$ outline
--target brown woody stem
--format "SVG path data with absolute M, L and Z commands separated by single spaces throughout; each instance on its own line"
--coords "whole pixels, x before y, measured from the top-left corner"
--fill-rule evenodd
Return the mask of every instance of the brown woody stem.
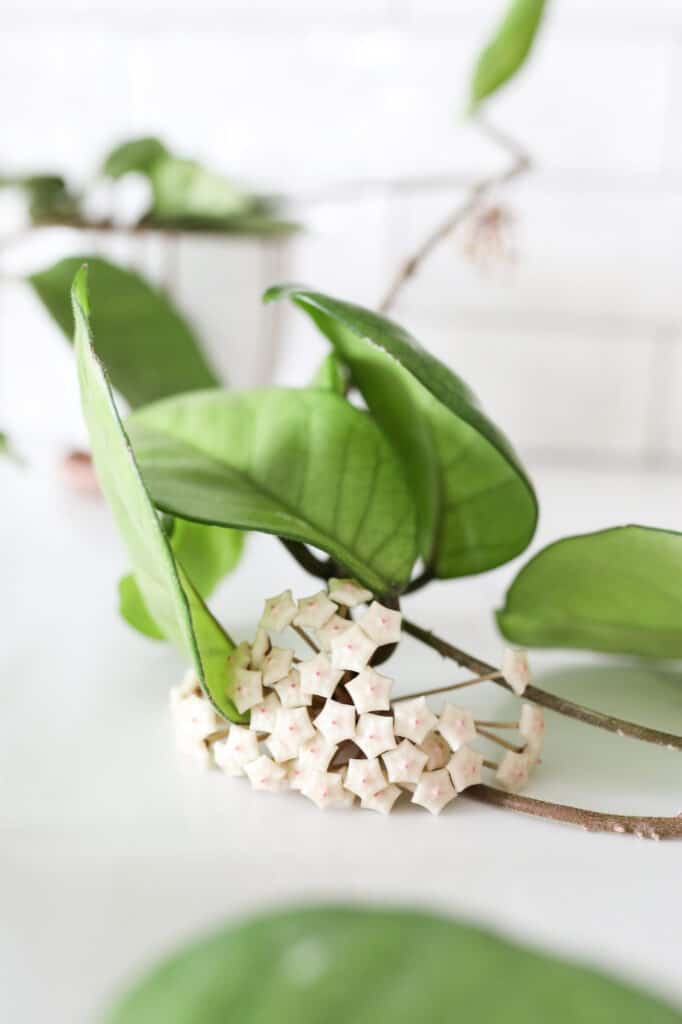
M 549 693 L 531 684 L 524 691 L 524 698 L 546 708 L 589 725 L 620 735 L 666 747 L 671 750 L 682 751 L 682 736 L 644 726 L 597 711 Z M 409 620 L 403 619 L 402 624 L 403 630 L 433 649 L 443 657 L 453 661 L 479 675 L 490 675 L 499 671 L 493 666 L 465 652 L 437 636 L 432 632 L 424 629 Z M 497 684 L 513 692 L 512 688 L 501 676 L 492 680 Z
M 513 811 L 581 827 L 586 831 L 625 834 L 632 834 L 640 838 L 660 839 L 669 838 L 682 838 L 682 816 L 668 817 L 659 817 L 612 814 L 587 810 L 567 805 L 562 805 L 517 794 L 508 793 L 486 785 L 477 785 L 464 791 L 463 795 L 480 802 L 508 809 Z

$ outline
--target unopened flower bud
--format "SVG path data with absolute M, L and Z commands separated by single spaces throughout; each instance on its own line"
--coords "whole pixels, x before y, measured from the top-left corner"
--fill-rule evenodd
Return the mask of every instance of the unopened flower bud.
M 521 695 L 532 680 L 528 659 L 528 654 L 525 649 L 507 647 L 504 651 L 502 669 L 503 676 L 516 694 Z

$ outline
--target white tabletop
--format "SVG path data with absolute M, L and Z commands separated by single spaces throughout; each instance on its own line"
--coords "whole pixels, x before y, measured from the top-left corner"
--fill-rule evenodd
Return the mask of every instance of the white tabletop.
M 437 819 L 408 806 L 388 818 L 360 811 L 321 813 L 304 798 L 253 793 L 245 781 L 194 772 L 174 755 L 166 695 L 184 670 L 173 650 L 135 635 L 117 616 L 115 583 L 126 562 L 103 503 L 66 494 L 50 473 L 23 471 L 0 464 L 3 510 L 0 523 L 2 625 L 0 859 L 0 1020 L 80 1024 L 123 982 L 176 943 L 237 913 L 299 900 L 358 899 L 432 906 L 477 920 L 524 941 L 587 959 L 682 1001 L 682 844 L 592 834 L 460 800 Z M 682 763 L 675 753 L 602 733 L 548 714 L 548 752 L 528 791 L 533 795 L 613 811 L 671 814 L 682 810 Z M 680 528 L 680 480 L 670 476 L 543 469 L 536 474 L 545 509 L 538 541 L 629 520 Z M 682 675 L 672 667 L 651 668 L 572 653 L 533 655 L 541 685 L 603 709 L 678 732 L 682 730 Z M 500 650 L 490 612 L 499 603 L 513 566 L 479 578 L 435 586 L 406 602 L 411 618 L 492 659 Z M 264 597 L 291 585 L 300 596 L 314 588 L 274 540 L 254 536 L 239 571 L 220 588 L 215 604 L 236 639 L 250 635 Z M 453 678 L 452 668 L 408 640 L 393 669 L 403 691 Z M 510 710 L 513 699 L 492 685 L 479 698 L 497 715 Z

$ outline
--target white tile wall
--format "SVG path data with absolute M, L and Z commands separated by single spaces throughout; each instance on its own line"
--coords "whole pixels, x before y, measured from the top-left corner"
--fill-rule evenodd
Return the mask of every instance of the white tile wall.
M 0 117 L 4 127 L 0 171 L 60 167 L 77 181 L 88 176 L 109 144 L 133 133 L 157 132 L 175 146 L 263 188 L 285 191 L 305 201 L 295 207 L 309 231 L 294 243 L 288 274 L 356 302 L 376 303 L 398 261 L 459 196 L 449 179 L 467 179 L 501 165 L 505 158 L 461 118 L 469 68 L 505 0 L 195 0 L 191 5 L 177 0 L 6 0 L 0 48 Z M 494 102 L 494 115 L 532 154 L 537 171 L 499 198 L 515 211 L 518 265 L 487 277 L 463 260 L 457 238 L 447 243 L 405 293 L 398 312 L 411 326 L 426 329 L 433 344 L 472 382 L 521 448 L 594 458 L 681 459 L 682 301 L 678 280 L 682 244 L 682 6 L 678 0 L 555 0 L 532 65 Z M 201 295 L 205 330 L 219 336 L 222 313 L 210 302 L 224 272 L 205 255 L 182 269 L 180 301 L 190 305 Z M 301 318 L 287 314 L 280 378 L 288 381 L 310 371 L 322 350 Z M 275 264 L 265 266 L 247 245 L 229 273 L 255 302 L 265 275 L 281 276 Z M 240 319 L 245 339 L 259 334 L 265 313 Z M 528 388 L 528 402 L 512 400 L 509 383 Z M 161 270 L 158 251 L 145 257 L 145 266 Z M 343 184 L 358 178 L 366 184 L 350 192 Z

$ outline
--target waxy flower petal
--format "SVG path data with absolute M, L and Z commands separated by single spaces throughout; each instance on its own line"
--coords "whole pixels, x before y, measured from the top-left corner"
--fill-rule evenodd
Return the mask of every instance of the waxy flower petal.
M 477 734 L 473 716 L 467 709 L 456 706 L 450 703 L 446 703 L 441 711 L 436 729 L 445 739 L 453 751 L 473 740 Z
M 302 692 L 300 674 L 296 669 L 292 669 L 288 676 L 279 682 L 275 684 L 274 688 L 280 699 L 282 706 L 289 708 L 308 706 L 312 703 L 312 694 Z
M 390 783 L 418 783 L 428 761 L 428 755 L 405 738 L 396 748 L 383 754 L 383 760 Z
M 263 685 L 271 687 L 276 683 L 285 678 L 289 673 L 291 668 L 293 657 L 293 652 L 290 648 L 273 647 L 269 653 L 265 656 L 263 664 Z
M 276 763 L 267 756 L 263 755 L 256 760 L 244 766 L 245 773 L 249 778 L 254 789 L 272 792 L 278 792 L 287 786 L 287 772 L 281 765 Z
M 401 628 L 402 617 L 400 612 L 385 607 L 375 600 L 363 617 L 359 620 L 359 624 L 362 629 L 374 642 L 378 646 L 400 642 Z
M 355 733 L 354 741 L 368 758 L 374 758 L 396 747 L 396 742 L 393 729 L 393 717 L 367 713 L 359 716 Z
M 390 785 L 384 789 L 373 795 L 361 801 L 361 807 L 365 809 L 372 810 L 382 814 L 387 815 L 391 812 L 394 804 L 401 794 L 401 790 L 398 786 Z
M 461 746 L 453 755 L 449 762 L 447 767 L 457 792 L 461 792 L 469 786 L 479 784 L 482 777 L 483 755 L 467 746 Z
M 251 644 L 243 640 L 227 657 L 228 668 L 248 668 L 251 662 L 252 654 Z
M 304 743 L 315 735 L 315 730 L 310 720 L 307 710 L 303 707 L 295 708 L 283 708 L 278 710 L 273 736 L 277 741 L 289 747 L 293 752 L 292 756 L 297 756 Z
M 522 706 L 519 724 L 519 731 L 524 738 L 530 741 L 541 739 L 544 735 L 545 729 L 545 725 L 543 709 L 536 705 L 528 703 L 523 703 Z
M 221 721 L 210 702 L 202 695 L 193 692 L 179 700 L 172 700 L 171 707 L 177 738 L 181 743 L 190 744 L 196 741 L 202 740 L 220 727 Z
M 305 780 L 301 788 L 302 794 L 310 799 L 322 810 L 340 806 L 344 804 L 344 799 L 342 779 L 340 774 L 316 771 L 312 771 Z
M 524 648 L 509 648 L 504 649 L 502 672 L 505 679 L 517 694 L 521 695 L 532 681 L 532 676 L 528 660 L 528 653 Z
M 242 714 L 263 701 L 262 680 L 262 673 L 258 671 L 253 671 L 241 668 L 235 671 L 234 676 L 233 699 L 238 711 Z
M 374 757 L 367 759 L 350 759 L 348 763 L 344 786 L 362 799 L 367 799 L 386 787 L 386 779 L 384 775 L 378 758 Z
M 195 669 L 188 669 L 179 685 L 171 688 L 170 695 L 170 705 L 173 710 L 179 702 L 192 695 L 201 697 L 203 693 L 200 682 L 194 670 Z
M 265 658 L 269 651 L 271 646 L 270 639 L 267 632 L 264 628 L 259 626 L 256 633 L 251 649 L 251 667 L 255 669 L 262 669 L 264 664 Z
M 254 705 L 250 710 L 250 717 L 249 728 L 255 732 L 264 732 L 269 733 L 273 731 L 275 726 L 277 712 L 281 705 L 280 699 L 277 694 L 271 693 L 262 701 L 258 704 Z
M 400 701 L 394 705 L 394 731 L 396 735 L 410 740 L 417 744 L 421 744 L 425 738 L 434 728 L 439 721 L 429 708 L 424 697 L 418 697 L 408 700 Z
M 298 758 L 301 765 L 311 770 L 326 771 L 337 750 L 337 745 L 326 739 L 317 729 L 314 735 L 302 745 L 299 751 Z
M 320 629 L 337 611 L 337 605 L 328 598 L 325 591 L 321 591 L 311 596 L 298 600 L 298 611 L 293 621 L 295 625 L 305 628 Z
M 232 725 L 227 738 L 216 741 L 213 745 L 213 754 L 216 765 L 231 775 L 241 775 L 245 765 L 257 759 L 260 755 L 258 740 L 254 732 L 247 728 L 237 725 Z
M 338 604 L 351 608 L 363 603 L 368 603 L 372 598 L 372 593 L 354 580 L 337 578 L 332 577 L 328 582 L 330 598 Z
M 266 600 L 265 607 L 260 624 L 264 629 L 276 632 L 280 632 L 290 625 L 297 613 L 297 605 L 293 599 L 291 590 L 285 590 L 280 594 Z
M 333 668 L 330 661 L 324 653 L 319 653 L 312 659 L 299 663 L 297 670 L 299 672 L 302 692 L 308 694 L 316 694 L 325 698 L 332 696 L 343 674 L 340 670 Z
M 441 769 L 436 771 L 423 773 L 412 797 L 412 802 L 425 807 L 430 813 L 437 815 L 450 802 L 457 796 L 447 769 Z
M 322 651 L 330 653 L 333 640 L 352 627 L 352 621 L 335 614 L 321 627 L 315 630 L 315 636 Z
M 526 753 L 507 752 L 501 762 L 496 773 L 496 778 L 504 788 L 512 792 L 518 791 L 527 783 L 531 767 L 531 760 Z
M 358 625 L 353 625 L 331 641 L 331 657 L 332 665 L 338 669 L 360 672 L 369 662 L 376 649 L 376 645 Z
M 390 709 L 390 694 L 393 684 L 393 680 L 377 672 L 369 666 L 364 669 L 348 683 L 344 685 L 352 698 L 356 708 L 359 713 Z
M 315 726 L 325 737 L 331 743 L 337 744 L 346 739 L 353 739 L 355 735 L 355 711 L 352 705 L 348 705 L 329 699 L 322 710 L 315 719 Z

